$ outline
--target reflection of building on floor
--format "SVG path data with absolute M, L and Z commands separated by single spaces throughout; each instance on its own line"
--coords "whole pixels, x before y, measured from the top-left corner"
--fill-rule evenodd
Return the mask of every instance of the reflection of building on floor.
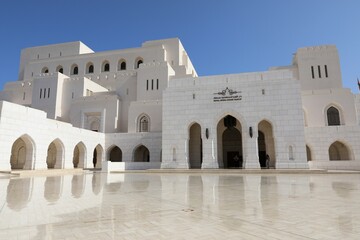
M 126 169 L 173 168 L 267 168 L 266 155 L 270 159 L 269 168 L 297 168 L 360 169 L 360 147 L 355 140 L 360 139 L 359 115 L 360 103 L 358 95 L 343 87 L 338 53 L 336 47 L 331 45 L 301 48 L 295 53 L 290 66 L 272 67 L 268 71 L 199 77 L 185 49 L 178 38 L 144 42 L 140 48 L 109 51 L 96 53 L 81 42 L 74 42 L 27 48 L 21 52 L 18 81 L 7 83 L 0 95 L 0 156 L 0 170 L 31 169 L 96 168 L 106 171 Z

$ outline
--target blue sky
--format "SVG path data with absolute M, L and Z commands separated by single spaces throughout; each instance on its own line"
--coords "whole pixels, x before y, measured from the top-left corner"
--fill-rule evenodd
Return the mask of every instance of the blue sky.
M 56 1 L 46 0 L 27 0 L 7 1 L 0 1 L 0 90 L 5 82 L 17 80 L 19 63 L 20 49 L 28 47 L 80 40 L 95 51 L 120 49 L 140 46 L 143 41 L 175 37 L 180 38 L 200 76 L 268 70 L 272 66 L 291 65 L 292 55 L 299 47 L 327 44 L 335 44 L 339 50 L 344 86 L 358 93 L 356 80 L 360 75 L 360 0 L 183 0 L 179 1 L 169 0 L 63 0 Z

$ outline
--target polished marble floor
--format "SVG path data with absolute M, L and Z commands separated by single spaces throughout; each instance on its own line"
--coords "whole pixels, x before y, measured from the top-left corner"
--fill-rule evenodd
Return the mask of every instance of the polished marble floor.
M 217 239 L 360 239 L 360 174 L 272 174 L 176 173 L 155 173 L 147 174 L 135 173 L 117 174 L 87 173 L 61 176 L 16 177 L 0 174 L 0 239 Z

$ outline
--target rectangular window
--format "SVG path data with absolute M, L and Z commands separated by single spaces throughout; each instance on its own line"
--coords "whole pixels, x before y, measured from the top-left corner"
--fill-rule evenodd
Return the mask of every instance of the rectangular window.
M 127 87 L 126 94 L 127 96 L 129 93 L 129 89 Z
M 149 80 L 147 80 L 146 85 L 146 90 L 150 89 L 149 88 Z
M 46 98 L 46 88 L 44 88 L 44 93 L 43 98 Z
M 26 93 L 24 91 L 23 96 L 23 100 L 25 100 Z
M 321 77 L 321 68 L 319 64 L 318 66 L 318 73 L 320 79 Z
M 327 65 L 325 65 L 325 77 L 328 78 L 328 74 Z
M 315 77 L 314 72 L 314 68 L 315 67 L 311 66 L 312 77 L 314 80 Z
M 50 96 L 50 88 L 48 88 L 48 99 Z
M 153 90 L 154 84 L 154 80 L 152 78 L 151 86 L 151 90 Z
M 159 80 L 158 78 L 156 84 L 157 82 L 157 91 L 159 88 Z
M 72 92 L 72 100 L 74 97 L 74 92 Z
M 40 89 L 40 100 L 42 97 L 42 89 Z

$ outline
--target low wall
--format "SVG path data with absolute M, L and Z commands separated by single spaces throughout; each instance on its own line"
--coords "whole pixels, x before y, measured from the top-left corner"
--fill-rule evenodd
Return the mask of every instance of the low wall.
M 160 169 L 161 163 L 162 162 L 115 162 L 106 161 L 102 162 L 102 171 L 107 172 L 116 171 L 133 170 L 137 170 L 156 169 Z
M 360 170 L 360 161 L 352 160 L 348 160 L 350 161 L 310 161 L 308 162 L 310 170 L 311 169 L 316 169 L 335 170 Z

